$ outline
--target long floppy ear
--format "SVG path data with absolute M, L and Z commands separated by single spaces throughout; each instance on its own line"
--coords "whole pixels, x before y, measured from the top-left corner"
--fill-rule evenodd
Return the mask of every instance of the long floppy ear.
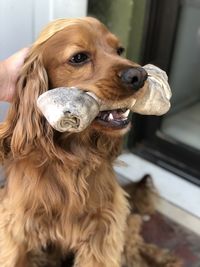
M 53 144 L 53 131 L 52 129 L 40 113 L 36 105 L 36 102 L 39 95 L 48 90 L 48 79 L 47 74 L 43 65 L 41 56 L 35 47 L 29 54 L 24 64 L 17 84 L 17 88 L 13 103 L 10 108 L 6 120 L 0 124 L 0 155 L 2 160 L 8 157 L 11 152 L 13 156 L 18 157 L 25 156 L 33 150 L 39 147 L 44 151 L 48 149 L 47 142 Z

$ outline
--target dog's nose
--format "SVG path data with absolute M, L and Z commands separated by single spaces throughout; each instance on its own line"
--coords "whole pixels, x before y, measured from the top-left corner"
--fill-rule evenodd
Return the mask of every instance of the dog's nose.
M 138 90 L 144 86 L 144 82 L 145 82 L 148 76 L 147 72 L 141 67 L 133 67 L 126 69 L 122 71 L 121 70 L 120 77 L 122 82 L 127 85 L 131 87 L 132 89 L 137 90 Z

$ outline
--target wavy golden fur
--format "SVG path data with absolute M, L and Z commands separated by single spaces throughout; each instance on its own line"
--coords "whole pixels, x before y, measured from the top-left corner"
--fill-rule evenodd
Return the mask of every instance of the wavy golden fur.
M 0 126 L 0 151 L 1 159 L 6 176 L 6 184 L 1 194 L 0 215 L 0 267 L 59 266 L 60 260 L 69 252 L 75 253 L 75 267 L 119 267 L 121 254 L 123 247 L 126 218 L 129 210 L 125 194 L 117 182 L 112 166 L 121 149 L 121 137 L 126 130 L 114 130 L 103 126 L 94 121 L 84 132 L 76 134 L 55 132 L 37 108 L 36 103 L 38 96 L 49 89 L 57 87 L 77 86 L 93 92 L 102 99 L 108 99 L 114 101 L 127 98 L 133 95 L 133 91 L 123 86 L 117 74 L 120 70 L 136 65 L 134 63 L 117 55 L 116 50 L 120 44 L 117 38 L 112 34 L 98 21 L 92 18 L 81 19 L 61 19 L 51 23 L 46 27 L 32 47 L 26 59 L 19 78 L 15 97 L 6 119 Z M 89 52 L 92 58 L 90 62 L 80 67 L 69 65 L 67 59 L 80 50 Z

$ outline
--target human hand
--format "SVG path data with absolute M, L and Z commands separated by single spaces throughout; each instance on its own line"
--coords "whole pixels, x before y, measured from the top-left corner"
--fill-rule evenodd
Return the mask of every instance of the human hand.
M 13 97 L 14 95 L 16 84 L 18 77 L 20 69 L 22 66 L 29 50 L 29 48 L 23 48 L 23 49 L 6 59 L 2 61 L 0 61 L 0 101 L 3 101 L 12 102 Z

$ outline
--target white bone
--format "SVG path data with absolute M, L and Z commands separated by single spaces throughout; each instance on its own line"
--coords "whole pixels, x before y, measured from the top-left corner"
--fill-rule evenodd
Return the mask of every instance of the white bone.
M 139 90 L 131 97 L 122 101 L 104 101 L 91 92 L 85 92 L 77 87 L 65 88 L 67 87 L 56 88 L 48 91 L 39 96 L 37 103 L 38 107 L 51 125 L 52 127 L 61 132 L 80 132 L 87 128 L 96 117 L 100 111 L 127 108 L 134 112 L 147 115 L 163 115 L 169 110 L 170 106 L 171 91 L 168 82 L 168 78 L 165 72 L 153 65 L 150 64 L 143 67 L 148 72 L 148 78 L 143 88 Z M 109 120 L 114 118 L 109 115 Z M 129 111 L 126 111 L 127 115 L 128 116 Z

